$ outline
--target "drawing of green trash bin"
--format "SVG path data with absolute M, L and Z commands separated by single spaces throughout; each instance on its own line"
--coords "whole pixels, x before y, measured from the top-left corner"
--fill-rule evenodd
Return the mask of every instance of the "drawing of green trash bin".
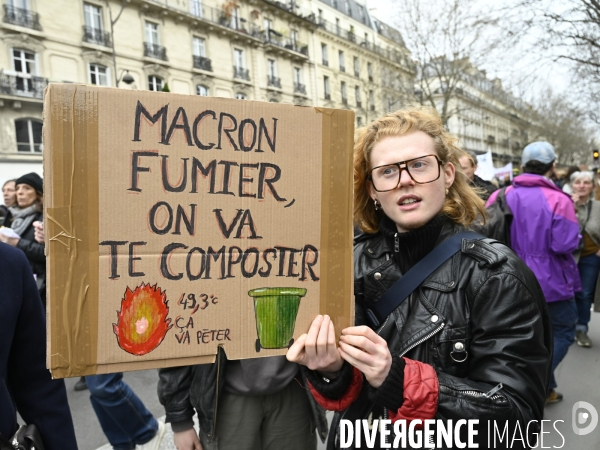
M 305 288 L 277 287 L 261 288 L 250 290 L 247 294 L 254 299 L 255 314 L 258 338 L 255 345 L 257 353 L 261 348 L 268 349 L 274 349 L 289 348 L 294 342 L 293 335 L 297 313 L 299 308 L 300 299 L 305 296 L 307 291 Z

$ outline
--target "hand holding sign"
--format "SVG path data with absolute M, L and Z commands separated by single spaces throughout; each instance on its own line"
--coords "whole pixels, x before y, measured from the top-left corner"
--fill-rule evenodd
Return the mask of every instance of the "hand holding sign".
M 360 326 L 343 329 L 340 339 L 340 351 L 341 357 L 363 373 L 372 387 L 378 388 L 388 376 L 392 362 L 392 357 L 386 341 L 382 338 L 370 328 L 366 326 Z
M 339 371 L 343 365 L 343 361 L 336 346 L 334 325 L 329 316 L 318 315 L 312 323 L 308 333 L 301 335 L 295 343 L 289 349 L 286 356 L 289 361 L 298 363 L 306 366 L 312 370 L 317 370 L 320 372 L 331 373 Z

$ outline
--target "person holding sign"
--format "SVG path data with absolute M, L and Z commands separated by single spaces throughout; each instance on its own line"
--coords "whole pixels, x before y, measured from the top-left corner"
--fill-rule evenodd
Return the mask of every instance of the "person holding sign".
M 457 252 L 440 263 L 409 296 L 395 299 L 390 315 L 378 318 L 373 312 L 382 296 L 416 264 L 454 235 L 465 230 L 477 216 L 484 213 L 483 202 L 469 186 L 467 177 L 457 169 L 462 152 L 456 145 L 457 140 L 446 131 L 437 112 L 432 108 L 416 106 L 403 109 L 376 120 L 360 132 L 354 150 L 354 218 L 363 233 L 355 238 L 354 259 L 355 326 L 342 330 L 338 348 L 336 344 L 334 324 L 328 316 L 317 316 L 307 334 L 301 336 L 288 351 L 287 358 L 302 365 L 311 392 L 321 407 L 341 412 L 342 419 L 388 419 L 392 422 L 437 419 L 457 421 L 461 419 L 495 420 L 500 424 L 509 423 L 511 436 L 517 425 L 528 438 L 540 429 L 551 362 L 552 345 L 548 314 L 542 292 L 535 276 L 508 247 L 477 235 L 458 241 Z M 481 423 L 478 436 L 486 442 L 486 425 Z M 356 437 L 353 448 L 362 448 Z

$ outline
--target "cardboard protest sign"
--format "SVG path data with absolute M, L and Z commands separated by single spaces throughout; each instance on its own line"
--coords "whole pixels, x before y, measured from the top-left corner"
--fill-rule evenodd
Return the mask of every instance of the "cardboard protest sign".
M 352 171 L 353 113 L 349 111 L 53 83 L 46 91 L 44 109 L 44 156 L 48 291 L 48 344 L 47 363 L 54 377 L 73 376 L 211 362 L 221 345 L 230 359 L 283 355 L 292 341 L 306 331 L 317 314 L 330 314 L 338 331 L 353 323 L 352 268 Z

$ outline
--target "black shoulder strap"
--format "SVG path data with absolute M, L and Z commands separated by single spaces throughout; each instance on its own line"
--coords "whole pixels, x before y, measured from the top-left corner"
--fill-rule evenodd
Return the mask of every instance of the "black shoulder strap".
M 447 260 L 460 250 L 463 239 L 486 239 L 481 234 L 470 231 L 455 234 L 447 239 L 435 248 L 413 267 L 388 289 L 378 301 L 376 301 L 372 307 L 366 311 L 367 315 L 375 327 L 378 327 L 382 321 L 408 297 L 430 275 Z

